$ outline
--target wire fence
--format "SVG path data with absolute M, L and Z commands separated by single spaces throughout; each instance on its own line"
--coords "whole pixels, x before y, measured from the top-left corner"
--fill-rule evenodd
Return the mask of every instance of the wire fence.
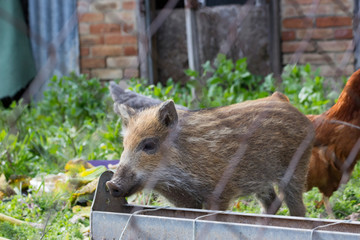
M 348 66 L 354 66 L 349 70 L 354 72 L 359 42 L 359 26 L 358 3 L 348 6 L 348 1 L 332 0 L 327 6 L 338 11 L 338 15 L 330 17 L 328 21 L 333 21 L 335 28 L 341 31 L 345 31 L 339 22 L 347 17 L 353 18 L 351 25 L 345 27 L 353 29 L 352 43 L 344 46 L 341 51 L 335 52 L 319 41 L 328 41 L 329 37 L 322 39 L 316 35 L 318 30 L 316 23 L 317 19 L 328 15 L 323 12 L 324 7 L 320 0 L 314 0 L 305 7 L 300 1 L 292 0 L 280 1 L 283 8 L 280 12 L 270 12 L 270 5 L 279 4 L 274 1 L 248 0 L 241 5 L 232 5 L 228 8 L 239 8 L 240 15 L 230 17 L 234 20 L 228 28 L 227 35 L 223 37 L 216 48 L 220 52 L 232 57 L 252 57 L 243 55 L 244 52 L 252 52 L 244 45 L 256 46 L 249 42 L 242 42 L 243 34 L 252 31 L 251 26 L 257 30 L 256 24 L 243 26 L 249 23 L 245 20 L 258 9 L 263 7 L 267 12 L 267 21 L 274 23 L 270 18 L 276 19 L 275 24 L 282 25 L 283 31 L 276 33 L 268 31 L 272 26 L 267 27 L 268 40 L 265 59 L 260 63 L 270 65 L 272 61 L 279 61 L 278 64 L 282 65 L 282 60 L 286 60 L 286 64 L 302 64 L 310 52 L 314 60 L 315 65 L 324 65 L 336 73 L 332 76 L 337 82 L 340 76 L 349 74 Z M 317 161 L 329 162 L 328 165 L 341 164 L 335 169 L 337 178 L 340 174 L 339 180 L 335 185 L 345 184 L 349 179 L 355 164 L 359 157 L 360 143 L 359 118 L 358 114 L 360 93 L 358 87 L 346 91 L 355 106 L 351 106 L 353 118 L 345 120 L 337 118 L 330 119 L 325 116 L 320 123 L 326 127 L 317 127 L 315 131 L 321 131 L 325 128 L 336 128 L 336 132 L 328 130 L 328 133 L 336 133 L 340 136 L 342 130 L 350 134 L 340 141 L 325 144 L 320 141 L 328 142 L 318 138 L 321 134 L 316 132 L 313 158 Z M 50 39 L 45 39 L 30 28 L 12 17 L 5 11 L 0 8 L 0 19 L 7 22 L 23 33 L 41 49 L 45 49 L 47 60 L 38 66 L 36 76 L 22 96 L 28 103 L 33 96 L 40 93 L 59 61 L 63 61 L 58 51 L 66 40 L 78 26 L 78 20 L 82 14 L 90 10 L 93 3 L 98 1 L 80 1 L 77 5 L 77 11 L 70 14 L 68 19 L 63 19 L 63 24 L 59 31 Z M 153 72 L 159 71 L 156 67 L 156 61 L 162 61 L 154 57 L 156 51 L 161 51 L 161 46 L 154 48 L 154 39 L 179 4 L 182 0 L 168 0 L 163 9 L 154 10 L 151 6 L 145 6 L 152 1 L 136 1 L 135 14 L 145 14 L 145 21 L 138 26 L 139 64 L 148 78 L 156 80 Z M 218 173 L 220 181 L 216 184 L 211 195 L 213 203 L 212 207 L 218 209 L 217 203 L 247 149 L 249 143 L 246 136 L 239 145 L 227 167 Z M 206 14 L 206 9 L 212 9 L 203 2 L 185 0 L 184 5 L 185 11 L 193 11 L 195 18 L 186 17 L 185 21 L 194 21 L 188 25 L 193 27 L 193 37 L 202 39 L 207 38 L 211 41 L 213 36 L 201 36 L 205 27 L 204 23 L 198 21 L 204 18 L 199 17 L 198 13 Z M 297 167 L 297 163 L 311 141 L 312 134 L 308 134 L 295 153 L 282 180 L 283 186 L 286 187 Z M 296 36 L 289 43 L 296 47 L 292 50 L 287 52 L 281 46 L 288 41 L 276 42 L 270 36 L 290 31 Z M 155 188 L 158 183 L 157 175 L 159 171 L 166 171 L 165 167 L 167 159 L 161 159 L 159 163 L 159 169 L 155 170 L 150 179 L 146 184 L 146 188 Z M 298 37 L 299 30 L 284 26 L 283 19 L 308 21 L 312 23 L 301 26 L 302 37 Z M 249 138 L 267 118 L 266 112 L 263 116 L 261 113 L 248 130 Z M 69 50 L 73 52 L 72 57 L 78 58 L 74 63 L 79 64 L 79 40 L 74 40 Z M 195 43 L 200 55 L 204 58 L 207 45 L 195 38 Z M 271 47 L 283 54 L 283 59 L 276 58 L 271 52 Z M 285 13 L 286 8 L 296 9 L 292 16 L 286 18 Z M 336 42 L 335 39 L 331 39 L 334 49 L 344 42 Z M 271 213 L 275 213 L 279 206 L 271 206 Z M 337 151 L 341 144 L 346 144 L 345 150 Z M 255 64 L 259 57 L 255 56 L 250 64 Z M 243 48 L 237 46 L 238 41 L 244 43 Z M 177 57 L 173 63 L 167 59 L 162 59 L 176 65 Z M 189 58 L 184 67 L 194 67 L 189 65 Z M 309 52 L 309 46 L 317 46 Z M 197 218 L 194 222 L 194 240 L 196 222 Z M 239 52 L 236 54 L 232 53 L 235 48 Z M 350 114 L 350 109 L 342 112 Z M 216 26 L 209 26 L 214 28 L 210 32 L 215 31 Z M 75 65 L 75 70 L 82 65 Z M 331 170 L 327 165 L 325 171 Z M 177 43 L 173 43 L 175 51 Z M 198 29 L 194 25 L 203 27 Z M 272 205 L 279 205 L 275 201 Z M 123 237 L 124 230 L 119 239 Z M 261 234 L 257 239 L 262 239 Z M 204 60 L 198 57 L 198 61 Z M 332 178 L 331 174 L 326 177 Z M 35 17 L 33 21 L 38 21 Z M 254 39 L 255 44 L 258 39 Z M 317 160 L 315 156 L 320 156 Z M 330 138 L 335 136 L 326 136 Z M 187 58 L 191 55 L 187 54 Z
M 335 73 L 333 77 L 338 80 L 340 76 L 346 74 L 344 69 L 349 65 L 354 64 L 354 48 L 357 44 L 356 40 L 357 32 L 355 27 L 354 32 L 354 42 L 348 45 L 344 48 L 342 57 L 340 59 L 333 56 L 333 51 L 329 51 L 325 49 L 319 44 L 316 50 L 324 61 L 323 64 L 327 65 L 331 68 L 335 69 Z M 235 42 L 242 36 L 238 34 L 238 30 L 251 11 L 252 9 L 264 3 L 260 1 L 247 1 L 243 7 L 247 10 L 243 15 L 236 16 L 236 20 L 229 28 L 230 30 L 225 38 L 226 39 L 219 48 L 224 54 L 230 53 Z M 316 27 L 313 25 L 304 30 L 303 36 L 299 44 L 292 54 L 287 53 L 287 56 L 290 60 L 286 63 L 293 64 L 299 64 L 303 63 L 302 57 L 308 53 L 307 47 L 314 42 L 316 38 L 315 44 L 317 44 Z M 305 13 L 298 1 L 286 1 L 293 6 L 292 7 L 296 9 L 298 15 L 310 20 L 314 23 L 319 16 L 318 12 L 321 7 L 320 1 L 315 0 L 310 4 L 310 11 L 308 8 Z M 241 158 L 235 153 L 234 158 L 236 162 L 230 161 L 228 168 L 224 169 L 222 176 L 222 181 L 218 183 L 214 191 L 214 199 L 219 198 L 228 181 L 231 177 L 236 166 Z M 150 27 L 150 36 L 156 35 L 157 32 L 165 20 L 171 13 L 171 8 L 176 6 L 176 1 L 169 1 L 166 10 L 160 11 L 153 21 Z M 347 170 L 341 170 L 342 179 L 346 178 L 345 182 L 348 181 L 349 172 L 347 166 L 354 166 L 356 156 L 358 157 L 359 152 L 356 143 L 349 154 L 348 160 L 350 164 L 346 163 L 344 166 Z M 348 16 L 353 16 L 352 9 L 344 5 L 344 2 L 340 1 L 333 1 L 334 6 L 339 8 L 343 15 Z M 287 179 L 293 175 L 292 172 L 296 169 L 296 165 L 289 167 L 288 172 L 285 174 Z M 334 157 L 329 157 L 327 161 L 334 161 Z M 339 123 L 342 127 L 347 125 L 349 123 Z M 351 128 L 357 128 L 357 124 L 353 124 Z M 355 25 L 357 16 L 355 14 L 354 19 L 354 23 Z M 304 149 L 299 148 L 300 153 L 301 155 Z M 157 183 L 152 183 L 153 188 Z M 261 233 L 258 239 L 262 238 Z M 357 140 L 360 136 L 356 136 Z M 327 118 L 325 121 L 329 121 Z M 334 124 L 332 127 L 336 127 Z M 242 152 L 240 147 L 240 152 Z

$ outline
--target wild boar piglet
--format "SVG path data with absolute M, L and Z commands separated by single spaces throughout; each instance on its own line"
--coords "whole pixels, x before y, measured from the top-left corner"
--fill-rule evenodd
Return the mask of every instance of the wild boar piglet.
M 302 198 L 312 144 L 313 127 L 307 117 L 301 113 L 288 102 L 286 96 L 276 93 L 270 97 L 217 108 L 189 111 L 176 109 L 173 101 L 169 100 L 158 105 L 139 111 L 115 102 L 113 110 L 121 116 L 123 128 L 123 143 L 124 149 L 117 169 L 113 177 L 107 184 L 113 196 L 125 197 L 135 193 L 145 188 L 153 189 L 164 196 L 177 207 L 202 208 L 221 210 L 227 209 L 232 201 L 238 197 L 253 194 L 258 198 L 262 205 L 265 213 L 275 213 L 281 204 L 274 189 L 274 184 L 278 185 L 280 192 L 292 215 L 305 216 L 305 209 Z

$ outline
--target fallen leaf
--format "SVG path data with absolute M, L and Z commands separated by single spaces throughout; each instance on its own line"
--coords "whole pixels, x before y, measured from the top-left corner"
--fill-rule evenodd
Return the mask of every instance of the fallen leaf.
M 30 185 L 30 182 L 31 178 L 27 176 L 23 175 L 19 175 L 21 176 L 11 176 L 9 180 L 9 183 L 13 188 L 17 187 L 19 190 L 21 187 L 21 190 L 27 189 Z
M 74 160 L 67 161 L 69 162 L 65 165 L 65 171 L 66 171 L 68 175 L 75 175 L 86 170 L 86 169 L 93 168 L 93 165 L 92 165 L 86 161 L 82 159 L 74 159 Z
M 7 197 L 17 194 L 16 193 L 12 187 L 11 187 L 6 179 L 6 178 L 4 174 L 3 173 L 0 177 L 0 199 L 4 199 L 2 198 Z
M 38 189 L 42 187 L 45 192 L 52 192 L 56 189 L 58 182 L 62 183 L 66 183 L 66 182 L 68 178 L 64 173 L 60 173 L 55 175 L 53 174 L 43 176 L 45 175 L 42 175 L 38 176 L 30 180 L 30 185 L 36 189 Z
M 73 213 L 80 216 L 88 218 L 90 217 L 91 210 L 91 206 L 82 207 L 82 206 L 77 205 L 72 208 Z

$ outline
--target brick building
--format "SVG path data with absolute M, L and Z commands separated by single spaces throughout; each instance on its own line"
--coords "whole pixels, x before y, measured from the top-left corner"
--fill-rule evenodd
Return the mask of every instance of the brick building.
M 281 29 L 281 60 L 283 65 L 296 62 L 301 64 L 308 63 L 315 67 L 319 67 L 322 75 L 331 77 L 346 76 L 350 75 L 354 70 L 353 20 L 354 0 L 279 0 L 281 4 L 279 14 Z M 78 0 L 80 44 L 80 64 L 81 72 L 105 80 L 117 78 L 124 79 L 140 76 L 138 52 L 139 48 L 138 39 L 138 16 L 139 11 L 138 0 L 98 0 L 90 2 L 85 0 Z
M 138 49 L 136 18 L 136 0 L 100 1 L 93 1 L 93 2 L 78 0 L 80 51 L 80 64 L 81 72 L 89 75 L 92 77 L 97 77 L 103 80 L 128 78 L 139 76 Z
M 323 76 L 334 77 L 343 75 L 348 76 L 354 71 L 354 55 L 353 32 L 353 22 L 354 0 L 344 0 L 340 1 L 334 0 L 281 0 L 281 24 L 282 30 L 281 34 L 282 42 L 282 47 L 281 47 L 284 64 L 292 63 L 296 61 L 302 64 L 309 63 L 315 67 L 319 67 Z

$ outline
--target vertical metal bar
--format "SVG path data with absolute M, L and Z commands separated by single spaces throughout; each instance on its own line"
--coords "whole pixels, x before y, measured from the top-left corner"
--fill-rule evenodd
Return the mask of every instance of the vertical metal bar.
M 152 42 L 151 27 L 150 29 L 151 23 L 151 13 L 150 0 L 145 0 L 145 21 L 146 27 L 147 47 L 147 58 L 148 74 L 149 84 L 154 84 L 153 61 L 152 60 Z
M 190 0 L 184 0 L 185 2 L 185 9 L 186 27 L 187 43 L 188 57 L 189 65 L 190 69 L 200 72 L 199 46 L 198 41 L 198 35 L 196 19 L 196 11 L 193 5 L 198 1 Z
M 146 25 L 145 20 L 146 16 L 145 5 L 145 0 L 138 0 L 137 3 L 138 3 L 136 7 L 137 15 L 136 13 L 137 18 L 138 34 L 139 58 L 140 68 L 140 77 L 145 78 L 143 79 L 148 79 L 149 73 L 148 75 L 147 46 L 147 42 Z
M 280 43 L 281 39 L 280 38 L 280 19 L 279 15 L 280 13 L 280 7 L 279 0 L 271 0 L 270 3 L 269 9 L 270 27 L 270 46 L 271 68 L 273 73 L 276 78 L 279 78 L 281 74 L 281 68 L 282 70 L 281 61 L 281 52 Z

